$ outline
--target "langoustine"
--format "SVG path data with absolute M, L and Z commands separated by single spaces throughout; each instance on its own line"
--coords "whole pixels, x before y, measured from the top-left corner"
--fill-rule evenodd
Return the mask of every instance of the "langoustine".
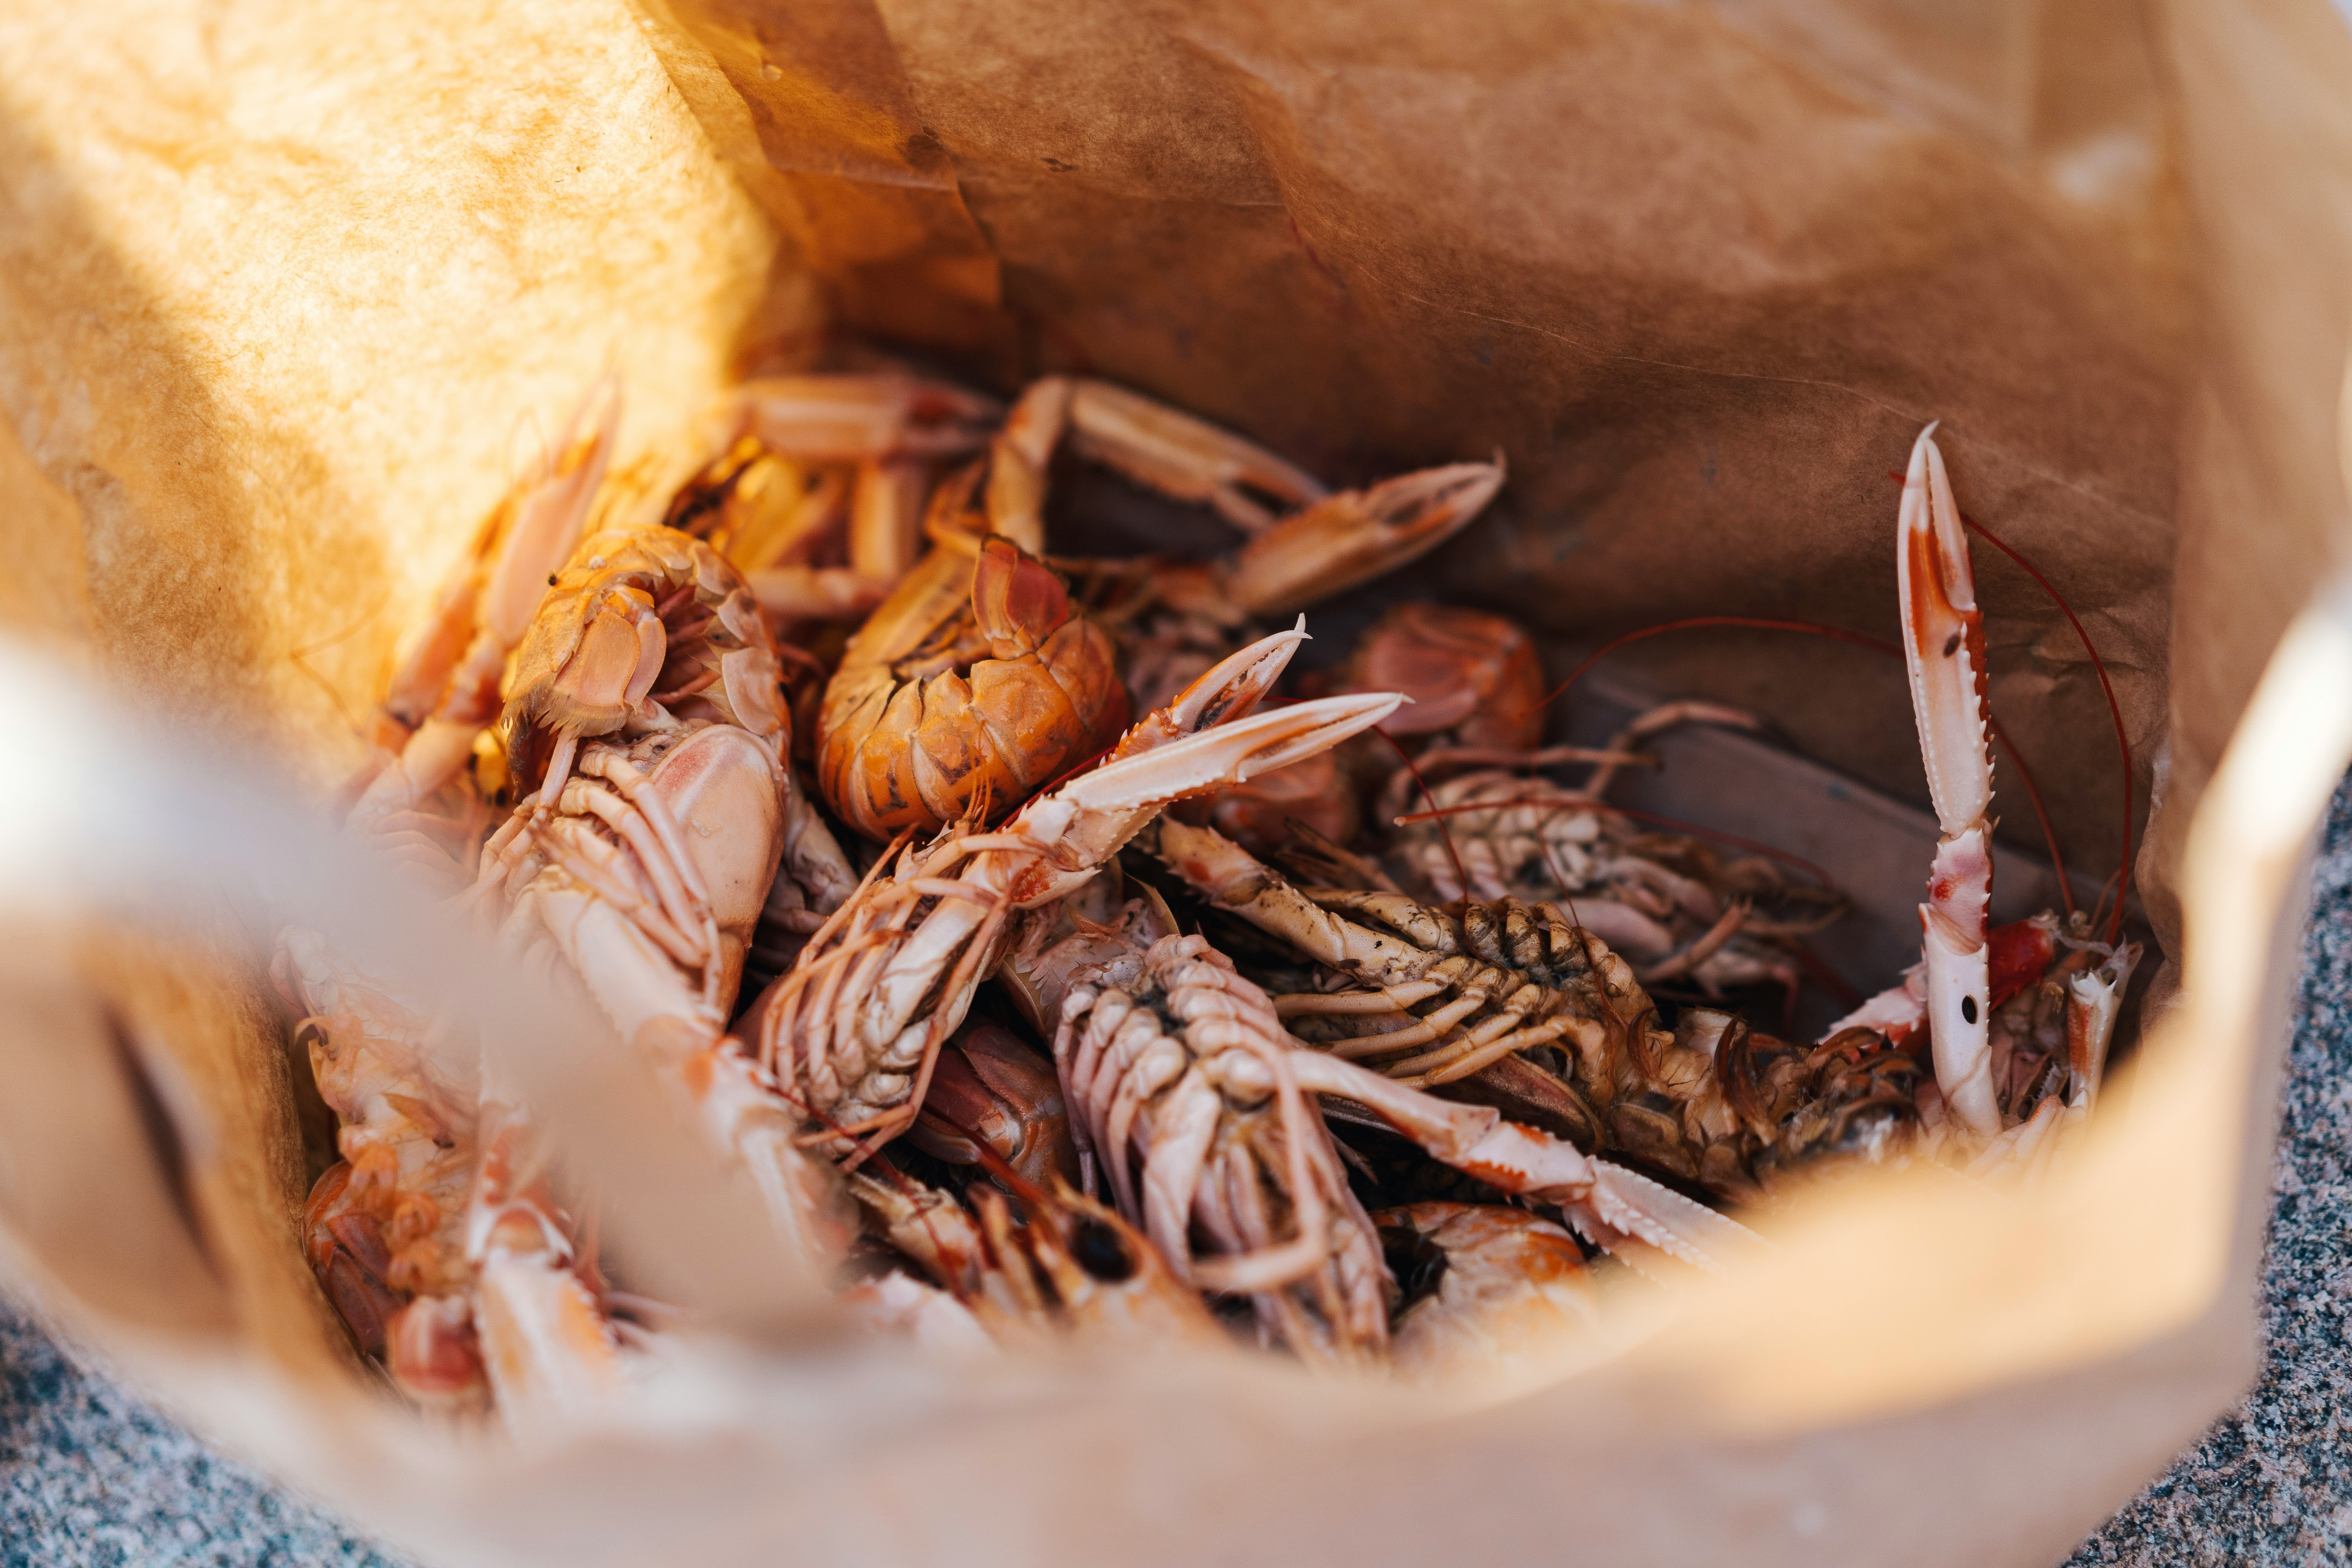
M 1796 876 L 1764 855 L 1724 852 L 1692 834 L 1643 830 L 1588 793 L 1517 773 L 1484 769 L 1433 785 L 1425 810 L 1405 814 L 1385 859 L 1397 885 L 1437 901 L 1513 897 L 1554 909 L 1600 935 L 1626 957 L 1645 985 L 1676 980 L 1712 998 L 1759 987 L 1792 991 L 1802 976 L 1796 943 L 1828 927 L 1844 914 L 1847 902 L 1836 890 Z
M 505 716 L 510 768 L 530 792 L 486 848 L 474 894 L 497 909 L 503 940 L 532 965 L 568 967 L 629 1045 L 649 1062 L 715 1154 L 749 1175 L 786 1254 L 821 1270 L 846 1241 L 846 1210 L 829 1170 L 795 1142 L 801 1123 L 726 1030 L 750 946 L 783 853 L 791 781 L 783 749 L 788 728 L 770 633 L 740 575 L 703 542 L 658 528 L 591 536 L 558 579 L 519 655 Z
M 905 828 L 929 833 L 978 808 L 990 816 L 1008 812 L 1045 784 L 1101 753 L 1126 726 L 1131 712 L 1107 632 L 1076 605 L 1055 572 L 1003 536 L 946 536 L 852 638 L 825 690 L 819 727 L 817 779 L 827 801 L 852 829 L 883 841 Z
M 320 1092 L 338 1116 L 341 1161 L 321 1176 L 304 1207 L 303 1245 L 321 1285 L 363 1351 L 382 1355 L 396 1385 L 426 1405 L 472 1410 L 495 1400 L 509 1414 L 572 1406 L 618 1376 L 593 1266 L 572 1243 L 570 1218 L 534 1175 L 529 1124 L 499 1095 L 485 1093 L 478 1042 L 391 983 L 351 965 L 315 933 L 292 927 L 279 934 L 271 975 L 299 1023 Z M 383 728 L 402 744 L 362 774 L 346 827 L 435 889 L 463 885 L 504 769 L 475 779 L 508 659 L 527 631 L 552 566 L 578 537 L 595 496 L 618 415 L 618 388 L 607 382 L 593 391 L 559 444 L 500 503 L 453 573 L 391 681 Z
M 1509 898 L 1432 904 L 1398 893 L 1299 887 L 1213 830 L 1169 821 L 1160 825 L 1156 853 L 1210 904 L 1267 932 L 1318 966 L 1317 987 L 1276 996 L 1273 1008 L 1302 1041 L 1400 1083 L 1477 1099 L 1555 1131 L 1589 1151 L 1623 1155 L 1674 1176 L 1735 1176 L 1745 1165 L 1706 1166 L 1700 1151 L 1744 1128 L 1724 1102 L 1709 1059 L 1679 1044 L 1628 964 L 1601 939 L 1553 907 Z
M 1702 1267 L 1727 1267 L 1754 1241 L 1741 1228 L 1663 1186 L 1485 1106 L 1440 1100 L 1291 1039 L 1269 998 L 1201 936 L 1178 936 L 1164 906 L 1147 893 L 1102 924 L 1049 910 L 1034 917 L 1008 962 L 1009 978 L 1040 1029 L 1048 1029 L 1087 1180 L 1146 1233 L 1181 1279 L 1250 1300 L 1265 1337 L 1319 1364 L 1368 1364 L 1385 1351 L 1392 1286 L 1372 1224 L 1351 1190 L 1318 1097 L 1338 1097 L 1409 1139 L 1425 1154 L 1504 1191 L 1561 1208 L 1591 1239 L 1641 1263 L 1658 1251 Z

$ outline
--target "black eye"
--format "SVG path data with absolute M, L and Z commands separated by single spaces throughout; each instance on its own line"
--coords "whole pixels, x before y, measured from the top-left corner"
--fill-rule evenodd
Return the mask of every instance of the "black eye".
M 547 579 L 547 584 L 551 587 L 556 586 L 558 581 L 558 573 L 551 571 Z
M 1381 1229 L 1380 1236 L 1387 1261 L 1402 1294 L 1402 1307 L 1410 1305 L 1436 1293 L 1451 1264 L 1445 1250 L 1409 1224 Z
M 1091 1218 L 1081 1219 L 1072 1230 L 1068 1248 L 1074 1260 L 1092 1277 L 1108 1283 L 1118 1283 L 1133 1276 L 1137 1267 L 1116 1232 L 1108 1225 Z
M 1949 658 L 1959 647 L 1962 638 L 1961 633 L 1955 632 L 1948 639 L 1943 650 L 1943 657 Z
M 1972 1025 L 1978 1020 L 1979 1013 L 1978 1005 L 1975 998 L 1971 996 L 1963 998 L 1961 1010 L 1964 1020 Z

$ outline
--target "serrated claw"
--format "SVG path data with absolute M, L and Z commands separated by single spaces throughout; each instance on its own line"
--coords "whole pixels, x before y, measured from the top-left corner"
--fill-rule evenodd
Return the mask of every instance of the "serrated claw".
M 1990 1003 L 1986 922 L 1992 871 L 1990 850 L 1991 787 L 1982 617 L 1976 601 L 1967 538 L 1931 424 L 1916 440 L 1898 514 L 1897 561 L 1905 657 L 1927 778 L 1941 831 L 1926 903 L 1920 906 L 1926 973 L 1925 999 L 1938 1085 L 1956 1120 L 1980 1137 L 1999 1133 L 2001 1120 L 1991 1080 L 1989 1030 Z
M 1224 573 L 1228 595 L 1243 611 L 1260 614 L 1298 608 L 1361 584 L 1417 559 L 1466 527 L 1498 492 L 1507 474 L 1499 453 L 1494 462 L 1459 464 L 1399 476 L 1370 486 L 1329 497 L 1285 520 L 1246 544 Z
M 1372 693 L 1325 697 L 1242 718 L 1108 763 L 1066 784 L 1058 793 L 1083 810 L 1146 802 L 1163 804 L 1211 789 L 1238 783 L 1313 756 L 1382 721 L 1402 700 L 1397 693 Z
M 1186 686 L 1175 699 L 1139 720 L 1112 751 L 1108 761 L 1118 762 L 1218 725 L 1234 722 L 1251 714 L 1276 684 L 1300 644 L 1308 640 L 1303 614 L 1292 629 L 1265 637 L 1225 657 Z
M 1328 492 L 1318 479 L 1250 441 L 1203 420 L 1113 384 L 1089 378 L 1068 382 L 1066 416 L 1079 452 L 1174 498 L 1206 502 L 1236 527 L 1255 535 L 1274 525 L 1275 515 L 1259 497 L 1290 508 L 1321 500 Z
M 1770 1245 L 1749 1228 L 1640 1174 L 1604 1160 L 1593 1160 L 1590 1205 L 1595 1216 L 1608 1226 L 1706 1272 L 1722 1273 Z
M 1899 510 L 1897 565 L 1906 663 L 1930 792 L 1944 835 L 1957 835 L 1986 814 L 1991 797 L 1982 613 L 1977 606 L 1968 541 L 1931 423 L 1915 442 Z

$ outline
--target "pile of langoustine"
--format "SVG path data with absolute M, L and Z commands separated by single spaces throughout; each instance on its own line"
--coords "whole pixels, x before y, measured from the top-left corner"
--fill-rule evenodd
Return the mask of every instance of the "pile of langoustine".
M 1609 806 L 1608 785 L 1663 726 L 1741 717 L 1696 703 L 1658 708 L 1600 749 L 1543 745 L 1543 674 L 1527 634 L 1496 615 L 1408 602 L 1375 623 L 1312 698 L 1276 695 L 1312 602 L 1412 561 L 1467 525 L 1505 482 L 1500 462 L 1455 464 L 1339 494 L 1239 436 L 1103 382 L 1051 377 L 1005 408 L 952 385 L 898 371 L 751 381 L 732 394 L 663 525 L 591 531 L 620 402 L 606 383 L 487 523 L 396 667 L 344 821 L 535 970 L 579 984 L 656 1072 L 714 1158 L 749 1175 L 782 1245 L 835 1276 L 875 1331 L 976 1348 L 1076 1336 L 1254 1341 L 1319 1364 L 1437 1375 L 1589 1322 L 1611 1259 L 1648 1273 L 1732 1267 L 1759 1239 L 1739 1221 L 1807 1172 L 1927 1158 L 1977 1173 L 2035 1166 L 2090 1110 L 2137 949 L 2077 915 L 1987 929 L 1990 785 L 1983 645 L 1966 538 L 1931 429 L 1917 439 L 1899 506 L 1897 564 L 1911 685 L 1938 822 L 1920 964 L 1811 1043 L 1761 1033 L 1736 1003 L 1797 985 L 1801 940 L 1842 912 L 1838 893 Z M 577 1409 L 624 1384 L 660 1338 L 660 1312 L 611 1286 L 584 1226 L 551 1186 L 540 1132 L 457 1019 L 350 964 L 314 932 L 285 931 L 273 969 L 341 1131 L 303 1217 L 305 1251 L 354 1339 L 420 1404 L 463 1410 Z M 1209 563 L 1049 558 L 1042 517 L 1057 451 L 1223 517 L 1244 542 Z

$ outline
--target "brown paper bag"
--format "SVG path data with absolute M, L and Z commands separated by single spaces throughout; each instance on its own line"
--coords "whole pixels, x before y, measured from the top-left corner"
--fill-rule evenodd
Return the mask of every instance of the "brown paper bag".
M 2324 4 L 2007 6 L 1946 20 L 1872 5 L 1108 7 L 698 0 L 347 8 L 119 0 L 94 12 L 0 14 L 0 388 L 10 625 L 48 651 L 5 660 L 23 736 L 0 836 L 11 1093 L 0 1105 L 0 1239 L 9 1276 L 184 1417 L 436 1563 L 1429 1558 L 2048 1562 L 2129 1494 L 2246 1380 L 2270 1121 L 2307 836 L 2351 750 L 2352 601 L 2322 599 L 2344 520 L 2337 428 L 2352 212 L 2352 44 Z M 690 419 L 735 367 L 809 355 L 832 319 L 1003 381 L 1065 367 L 1115 376 L 1232 423 L 1338 480 L 1503 448 L 1507 497 L 1416 586 L 1516 612 L 1571 641 L 1687 612 L 1789 615 L 1886 632 L 1894 468 L 1919 423 L 1937 417 L 1965 507 L 2063 586 L 2112 668 L 2148 816 L 2136 877 L 2180 985 L 2078 1159 L 2027 1200 L 1918 1175 L 1797 1212 L 1767 1267 L 1698 1292 L 1641 1303 L 1556 1376 L 1433 1396 L 1243 1364 L 940 1365 L 842 1334 L 656 1121 L 626 1124 L 629 1069 L 436 939 L 259 779 L 335 777 L 391 644 L 536 437 L 608 366 L 629 389 L 616 507 L 653 493 Z M 618 1241 L 712 1324 L 612 1424 L 511 1435 L 434 1429 L 362 1378 L 295 1255 L 300 1084 L 251 967 L 271 910 L 333 916 L 474 998 L 516 1060 L 585 1088 L 562 1113 L 572 1150 L 613 1161 Z M 2033 765 L 2070 860 L 2112 865 L 2126 833 L 2105 704 L 2063 621 L 2025 576 L 1979 549 L 1998 711 Z M 1921 794 L 1899 676 L 1826 643 L 1715 632 L 1625 653 L 1630 674 L 1770 711 L 1801 748 L 1901 794 Z M 117 706 L 58 671 L 79 665 L 147 705 Z

